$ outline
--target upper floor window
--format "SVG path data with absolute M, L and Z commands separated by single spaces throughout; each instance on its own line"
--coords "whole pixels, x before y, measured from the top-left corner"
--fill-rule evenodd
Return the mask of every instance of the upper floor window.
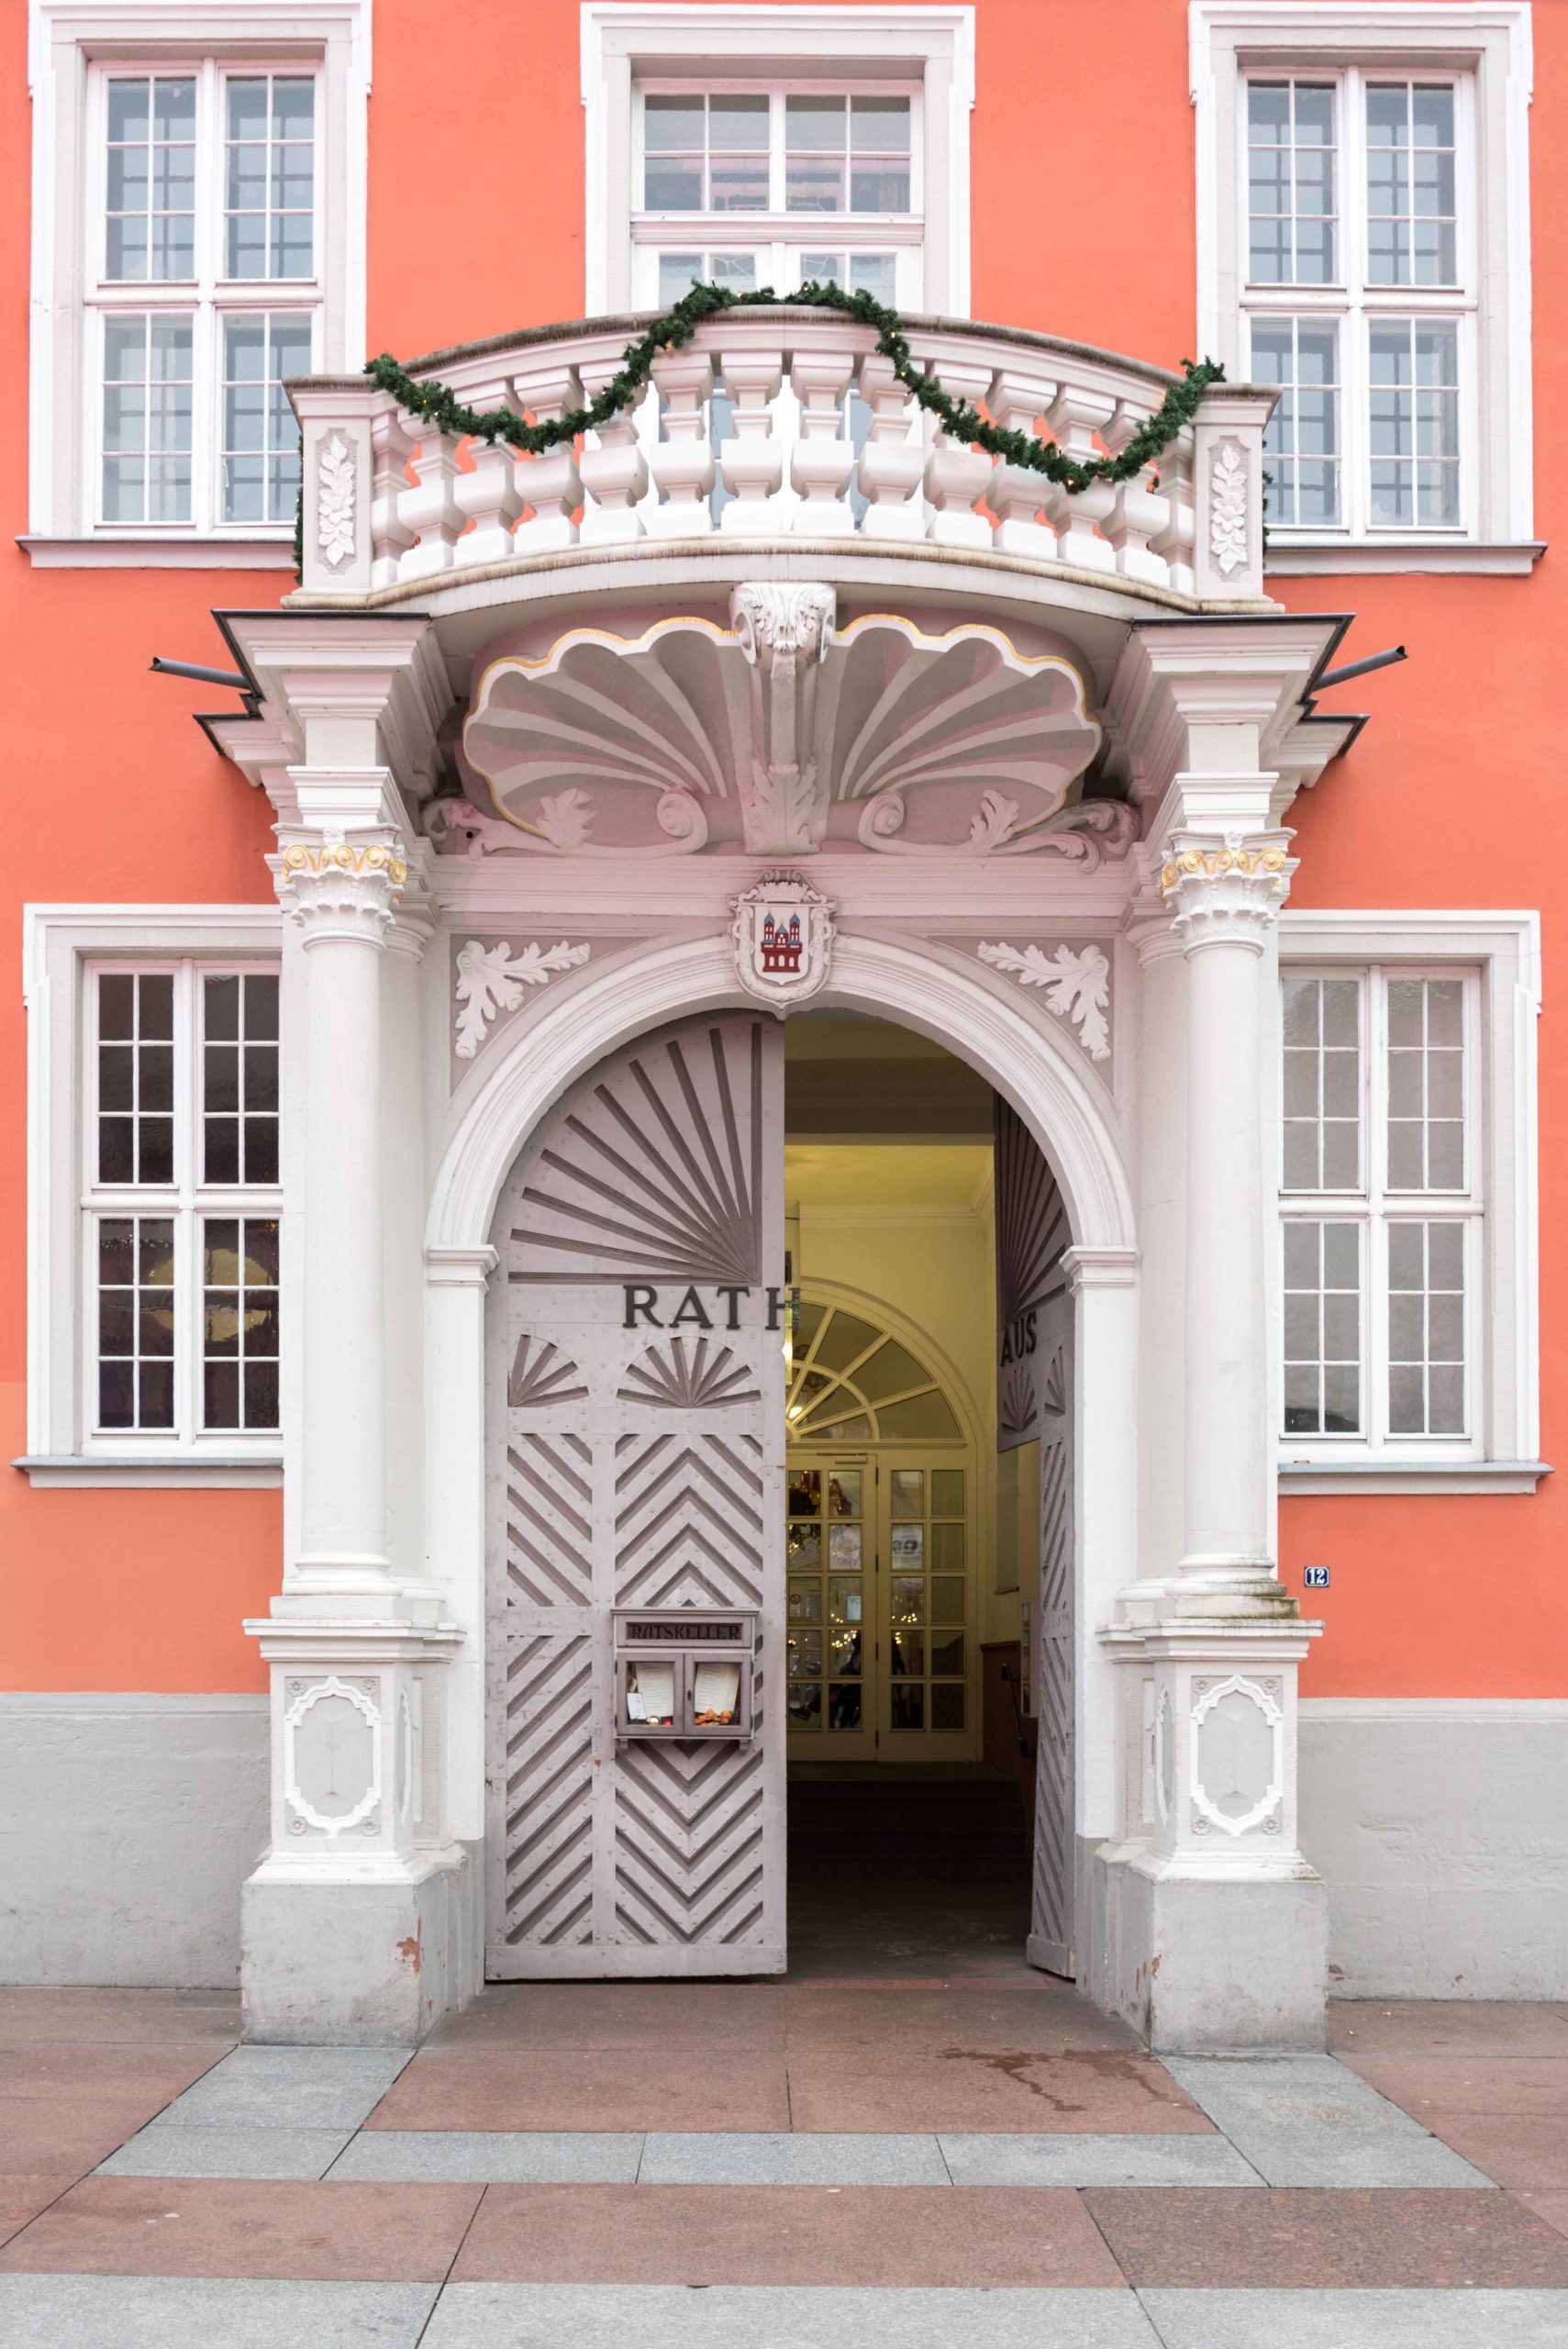
M 920 101 L 917 90 L 861 85 L 853 89 L 685 87 L 642 83 L 638 91 L 640 182 L 632 220 L 634 299 L 665 307 L 698 280 L 712 280 L 748 292 L 768 285 L 785 293 L 814 278 L 872 293 L 884 303 L 918 303 L 923 288 L 918 142 Z
M 1200 345 L 1237 376 L 1280 387 L 1265 445 L 1270 567 L 1289 572 L 1351 568 L 1527 568 L 1540 550 L 1531 538 L 1528 136 L 1530 13 L 1524 0 L 1469 12 L 1417 1 L 1357 23 L 1303 0 L 1192 0 L 1199 197 Z
M 1468 519 L 1464 447 L 1476 429 L 1470 397 L 1475 297 L 1473 221 L 1460 218 L 1461 128 L 1470 110 L 1461 80 L 1385 79 L 1350 67 L 1333 77 L 1251 78 L 1246 86 L 1249 374 L 1282 390 L 1266 438 L 1269 522 L 1280 529 L 1461 530 Z
M 278 974 L 272 968 L 216 968 L 188 961 L 168 965 L 95 966 L 87 973 L 90 1015 L 84 1131 L 83 1264 L 85 1298 L 82 1425 L 90 1449 L 154 1442 L 198 1450 L 216 1436 L 224 1449 L 245 1438 L 275 1435 L 279 1422 Z
M 97 223 L 87 306 L 97 397 L 96 519 L 104 527 L 227 529 L 292 525 L 299 483 L 298 435 L 282 384 L 313 365 L 322 288 L 318 273 L 317 82 L 313 73 L 222 69 L 211 59 L 191 72 L 102 74 L 102 212 Z
M 836 0 L 836 5 L 695 10 L 675 0 L 581 0 L 583 92 L 586 118 L 586 306 L 589 313 L 667 306 L 696 279 L 791 293 L 808 278 L 829 279 L 893 304 L 962 316 L 969 308 L 969 118 L 973 101 L 974 11 L 971 0 L 916 0 L 891 11 L 879 0 Z
M 119 0 L 109 13 L 91 0 L 38 0 L 43 32 L 35 75 L 29 553 L 36 562 L 228 562 L 287 568 L 300 473 L 298 432 L 283 386 L 289 376 L 358 365 L 363 343 L 364 141 L 370 0 L 186 0 L 176 43 L 160 0 Z

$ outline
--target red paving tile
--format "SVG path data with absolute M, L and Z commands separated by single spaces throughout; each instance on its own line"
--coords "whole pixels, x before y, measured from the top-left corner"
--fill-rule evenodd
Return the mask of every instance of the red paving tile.
M 1568 2189 L 1568 2110 L 1553 2115 L 1460 2112 L 1423 2107 L 1418 2116 L 1428 2130 L 1501 2187 L 1515 2189 Z
M 1568 2050 L 1560 2058 L 1472 2052 L 1437 2055 L 1343 2055 L 1341 2061 L 1386 2098 L 1422 2121 L 1434 2109 L 1452 2113 L 1546 2116 L 1568 2113 Z
M 217 2038 L 190 2043 L 155 2041 L 147 2044 L 28 2039 L 11 2044 L 0 2040 L 0 2100 L 71 2099 L 78 2096 L 154 2097 L 166 2104 L 224 2057 L 230 2043 Z
M 0 2044 L 12 2045 L 25 2039 L 146 2043 L 157 2040 L 195 2042 L 215 2037 L 235 2044 L 240 2036 L 241 2016 L 238 1992 L 213 1990 L 130 1989 L 0 1986 Z
M 1213 2127 L 1163 2068 L 1150 2057 L 1124 2051 L 1082 2051 L 1055 2055 L 1002 2045 L 977 2046 L 954 2041 L 873 2058 L 852 2053 L 791 2053 L 789 2075 L 793 2127 L 807 2132 L 982 2132 L 1213 2133 Z
M 858 2188 L 520 2187 L 490 2188 L 453 2270 L 453 2281 L 492 2281 L 922 2287 L 991 2286 L 1118 2286 L 1119 2273 L 1075 2194 L 1057 2188 Z
M 786 1993 L 787 2041 L 792 2060 L 798 2052 L 862 2050 L 893 2054 L 915 2047 L 952 2046 L 1062 2054 L 1075 2050 L 1140 2052 L 1132 2031 L 1070 1993 L 966 1983 L 943 1990 L 918 1989 L 881 1996 L 829 1984 Z
M 406 2130 L 780 2131 L 791 2127 L 784 2058 L 729 2048 L 646 2051 L 540 2047 L 515 2052 L 473 2043 L 459 2046 L 433 2045 L 420 2051 L 374 2110 L 367 2127 Z
M 1470 2052 L 1507 2054 L 1568 2055 L 1568 2007 L 1535 2002 L 1473 2001 L 1457 1998 L 1439 2001 L 1330 2001 L 1328 2009 L 1328 2045 L 1330 2052 L 1352 2059 L 1363 2054 L 1445 2054 Z
M 741 2047 L 759 2053 L 776 2052 L 784 2043 L 784 2007 L 782 1985 L 593 1983 L 494 1986 L 441 2025 L 429 2043 L 438 2050 L 484 2047 L 620 2049 L 633 2051 Z
M 1137 2288 L 1561 2288 L 1568 2286 L 1568 2242 L 1511 2196 L 1481 2190 L 1303 2190 L 1104 2188 L 1088 2191 L 1083 2198 L 1129 2283 Z
M 1540 2219 L 1564 2235 L 1568 2235 L 1568 2191 L 1553 2192 L 1521 2191 L 1513 2198 L 1528 2207 Z
M 5 2243 L 73 2185 L 77 2174 L 73 2169 L 51 2173 L 0 2176 L 0 2245 Z
M 91 2177 L 74 2188 L 0 2252 L 0 2272 L 435 2282 L 444 2278 L 484 2189 L 473 2186 L 354 2184 Z
M 168 2099 L 161 2094 L 104 2098 L 73 2097 L 55 2102 L 42 2098 L 12 2099 L 0 2107 L 0 2178 L 68 2173 L 78 2178 L 95 2166 L 162 2109 Z

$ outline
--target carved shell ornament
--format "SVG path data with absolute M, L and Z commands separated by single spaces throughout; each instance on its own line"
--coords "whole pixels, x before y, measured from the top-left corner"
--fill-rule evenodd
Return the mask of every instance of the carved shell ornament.
M 1023 652 L 999 629 L 971 623 L 931 635 L 903 616 L 870 613 L 839 627 L 833 590 L 818 584 L 737 585 L 727 629 L 700 615 L 662 619 L 638 636 L 574 629 L 540 659 L 505 654 L 480 675 L 462 740 L 466 765 L 489 789 L 434 801 L 425 822 L 437 845 L 481 855 L 500 848 L 586 857 L 662 857 L 715 848 L 790 858 L 858 847 L 880 854 L 992 857 L 1040 852 L 1089 866 L 1128 852 L 1132 817 L 1118 802 L 1080 799 L 1082 780 L 1102 741 L 1076 667 L 1060 652 Z

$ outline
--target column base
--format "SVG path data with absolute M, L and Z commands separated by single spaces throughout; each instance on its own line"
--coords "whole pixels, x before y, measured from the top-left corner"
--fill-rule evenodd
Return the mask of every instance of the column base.
M 1089 1943 L 1082 1979 L 1097 2002 L 1126 2018 L 1156 2054 L 1195 2054 L 1320 2052 L 1324 2046 L 1328 1920 L 1326 1886 L 1303 1861 L 1293 1872 L 1266 1878 L 1201 1875 L 1134 1845 L 1102 1845 L 1090 1863 Z
M 461 1844 L 414 1855 L 397 1869 L 354 1880 L 319 1880 L 302 1867 L 265 1861 L 241 1889 L 241 1982 L 245 2038 L 261 2043 L 416 2046 L 445 2014 L 463 2005 L 480 1987 L 483 1965 L 482 1870 L 478 1848 Z

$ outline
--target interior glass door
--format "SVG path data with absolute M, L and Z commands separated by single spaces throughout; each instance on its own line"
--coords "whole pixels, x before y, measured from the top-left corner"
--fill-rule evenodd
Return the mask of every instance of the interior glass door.
M 876 1456 L 792 1452 L 788 1467 L 786 1640 L 790 1753 L 797 1759 L 925 1763 L 972 1759 L 977 1750 L 974 1706 L 970 1469 L 934 1454 L 899 1449 Z
M 786 1600 L 787 1708 L 790 1749 L 799 1759 L 873 1759 L 876 1749 L 877 1490 L 873 1465 L 863 1453 L 851 1458 L 792 1454 L 787 1467 Z

